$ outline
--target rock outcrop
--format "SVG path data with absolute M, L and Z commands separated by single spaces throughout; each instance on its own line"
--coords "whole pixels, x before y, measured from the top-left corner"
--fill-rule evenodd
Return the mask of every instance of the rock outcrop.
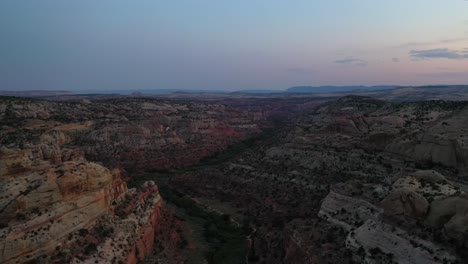
M 410 217 L 415 218 L 420 218 L 425 216 L 427 212 L 429 207 L 429 203 L 424 197 L 413 191 L 402 189 L 394 191 L 390 194 L 382 201 L 381 205 L 384 210 L 384 213 L 389 216 L 397 216 L 401 215 Z
M 161 213 L 162 201 L 157 188 L 153 182 L 146 182 L 142 187 L 141 191 L 131 190 L 114 209 L 116 209 L 116 215 L 107 215 L 100 218 L 94 228 L 84 236 L 80 236 L 72 243 L 67 243 L 52 259 L 63 259 L 61 253 L 65 251 L 71 259 L 71 263 L 126 263 L 135 264 L 143 260 L 147 255 L 151 254 L 159 221 L 161 220 Z M 89 241 L 98 241 L 93 248 L 89 249 Z M 81 247 L 73 247 L 76 243 L 84 245 Z
M 23 99 L 0 101 L 0 109 L 4 108 L 7 113 L 0 112 L 0 124 L 7 124 L 9 129 L 0 130 L 3 146 L 12 146 L 29 142 L 33 139 L 42 142 L 37 147 L 41 155 L 53 164 L 58 164 L 63 158 L 77 158 L 71 151 L 64 152 L 63 147 L 83 153 L 88 160 L 100 162 L 109 167 L 121 167 L 129 171 L 154 170 L 162 170 L 193 165 L 205 158 L 225 150 L 231 145 L 259 133 L 267 122 L 266 118 L 283 105 L 273 101 L 263 105 L 245 101 L 208 101 L 187 102 L 181 101 L 165 101 L 153 99 L 134 98 L 81 102 L 68 102 L 34 101 Z M 45 130 L 46 133 L 36 134 L 40 130 Z
M 75 144 L 76 135 L 83 133 L 92 123 L 61 125 L 55 122 L 47 123 L 25 122 L 23 127 L 0 131 L 3 135 L 0 153 L 0 263 L 27 263 L 31 262 L 48 263 L 110 263 L 115 262 L 136 263 L 152 252 L 156 229 L 159 224 L 162 201 L 157 188 L 151 181 L 137 189 L 128 190 L 119 169 L 110 170 L 102 165 L 85 159 L 83 150 Z M 25 107 L 14 107 L 20 126 L 21 116 L 36 117 Z M 50 116 L 43 114 L 41 118 L 46 119 Z
M 231 221 L 246 228 L 235 236 L 242 236 L 248 231 L 249 249 L 248 260 L 261 263 L 346 263 L 352 260 L 359 263 L 451 263 L 467 259 L 466 198 L 463 191 L 452 185 L 464 186 L 468 161 L 467 104 L 441 101 L 405 103 L 393 103 L 353 96 L 316 106 L 326 99 L 299 97 L 292 98 L 218 99 L 208 100 L 202 96 L 190 100 L 173 95 L 160 99 L 107 96 L 83 100 L 55 102 L 12 99 L 0 100 L 0 230 L 4 261 L 27 262 L 32 259 L 52 263 L 138 262 L 147 256 L 150 250 L 176 263 L 184 263 L 180 248 L 198 249 L 188 237 L 182 237 L 183 224 L 168 212 L 153 183 L 128 191 L 122 179 L 129 180 L 138 172 L 162 170 L 171 175 L 166 186 L 184 207 L 186 195 L 198 202 L 225 214 L 215 222 Z M 209 159 L 210 166 L 199 166 L 174 173 L 169 169 L 189 166 L 226 149 L 233 144 L 256 135 L 263 130 L 267 133 L 232 148 L 219 159 Z M 219 233 L 213 225 L 203 224 L 204 233 Z M 156 229 L 156 246 L 151 247 Z
M 107 169 L 95 163 L 83 163 L 67 162 L 60 166 L 42 171 L 35 172 L 10 179 L 3 178 L 3 205 L 0 217 L 4 226 L 1 230 L 0 254 L 0 261 L 4 263 L 12 263 L 29 261 L 55 252 L 57 247 L 61 247 L 68 235 L 82 229 L 86 229 L 93 225 L 98 218 L 111 212 L 111 204 L 119 200 L 126 192 L 126 185 L 121 180 L 117 171 L 113 173 Z
M 319 216 L 334 224 L 339 226 L 347 231 L 349 231 L 362 225 L 366 220 L 378 217 L 382 213 L 382 209 L 364 200 L 344 195 L 331 191 L 324 200 L 320 208 Z
M 412 264 L 441 263 L 441 261 L 451 262 L 457 259 L 447 250 L 439 247 L 432 243 L 410 235 L 404 231 L 391 225 L 386 224 L 380 221 L 372 220 L 367 220 L 365 224 L 355 230 L 348 235 L 346 242 L 346 246 L 355 252 L 355 259 L 363 263 L 391 263 Z
M 396 191 L 400 191 L 408 193 L 413 192 L 426 198 L 430 200 L 439 199 L 448 196 L 453 195 L 459 192 L 458 188 L 457 188 L 452 185 L 439 173 L 435 171 L 429 170 L 431 171 L 418 171 L 409 176 L 400 178 L 392 185 L 392 189 Z
M 273 102 L 263 105 L 248 101 L 231 102 L 181 101 L 142 99 L 79 100 L 75 102 L 59 102 L 10 98 L 0 99 L 0 263 L 23 263 L 31 261 L 40 261 L 50 263 L 137 263 L 156 251 L 153 247 L 156 231 L 162 222 L 166 224 L 162 233 L 172 244 L 168 248 L 178 248 L 178 233 L 173 231 L 175 220 L 167 223 L 168 214 L 162 214 L 163 205 L 156 186 L 151 182 L 140 188 L 128 190 L 125 181 L 140 172 L 189 166 L 226 149 L 231 145 L 258 133 L 267 122 L 266 117 L 284 105 Z M 166 256 L 176 256 L 177 263 L 184 261 L 169 249 Z
M 457 242 L 458 247 L 467 247 L 468 203 L 467 195 L 462 193 L 455 187 L 451 185 L 443 175 L 435 171 L 427 170 L 412 173 L 408 176 L 397 179 L 392 185 L 389 193 L 383 200 L 376 204 L 363 200 L 365 193 L 351 197 L 336 193 L 335 190 L 341 190 L 347 193 L 357 193 L 352 185 L 344 183 L 334 186 L 322 203 L 318 215 L 334 226 L 338 226 L 347 232 L 346 247 L 353 252 L 353 259 L 358 262 L 367 263 L 457 263 L 458 257 L 443 237 L 445 236 Z M 433 235 L 428 235 L 428 228 L 432 228 Z
M 434 201 L 431 205 L 429 213 L 426 219 L 426 222 L 429 226 L 434 227 L 443 228 L 449 237 L 456 240 L 459 245 L 468 249 L 468 194 L 463 194 L 458 196 L 453 196 Z

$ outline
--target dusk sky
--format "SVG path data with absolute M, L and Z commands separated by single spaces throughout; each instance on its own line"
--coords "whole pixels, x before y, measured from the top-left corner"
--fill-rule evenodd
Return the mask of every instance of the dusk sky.
M 468 84 L 468 1 L 462 0 L 320 0 L 239 0 L 235 1 L 209 0 L 80 0 L 75 1 L 53 0 L 0 0 L 0 90 L 60 89 L 65 90 L 88 89 L 214 89 L 230 90 L 251 89 L 282 89 L 299 85 L 380 85 Z

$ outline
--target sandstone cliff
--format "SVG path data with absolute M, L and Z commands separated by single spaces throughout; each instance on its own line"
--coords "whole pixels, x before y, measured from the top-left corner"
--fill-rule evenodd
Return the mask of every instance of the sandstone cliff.
M 156 230 L 159 224 L 162 200 L 154 183 L 149 182 L 137 190 L 128 190 L 118 169 L 111 170 L 97 163 L 87 161 L 83 150 L 74 143 L 76 136 L 90 128 L 92 122 L 64 123 L 48 120 L 52 114 L 46 103 L 21 102 L 7 106 L 14 112 L 16 123 L 9 124 L 9 129 L 1 129 L 0 169 L 0 263 L 28 263 L 32 261 L 38 263 L 76 263 L 115 262 L 136 263 L 152 252 L 152 247 Z M 33 121 L 28 118 L 38 118 Z

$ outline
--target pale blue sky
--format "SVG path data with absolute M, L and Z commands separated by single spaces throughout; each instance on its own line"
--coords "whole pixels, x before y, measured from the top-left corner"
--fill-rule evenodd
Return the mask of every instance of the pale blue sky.
M 210 1 L 206 0 L 145 0 L 83 0 L 75 1 L 53 0 L 1 0 L 0 5 L 0 90 L 37 89 L 221 89 L 229 90 L 248 89 L 282 89 L 296 85 L 357 85 L 398 84 L 407 85 L 468 83 L 468 1 L 460 0 L 339 0 L 314 1 L 310 0 L 281 1 L 269 0 Z

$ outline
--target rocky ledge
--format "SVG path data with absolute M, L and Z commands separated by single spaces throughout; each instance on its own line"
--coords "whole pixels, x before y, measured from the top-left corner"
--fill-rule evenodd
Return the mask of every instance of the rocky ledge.
M 160 211 L 161 201 L 157 187 L 154 183 L 148 182 L 138 189 L 128 189 L 118 169 L 111 170 L 97 163 L 86 161 L 82 155 L 67 155 L 71 151 L 61 146 L 67 139 L 60 131 L 49 131 L 41 136 L 38 144 L 25 146 L 21 149 L 3 147 L 0 151 L 1 158 L 0 171 L 0 263 L 27 263 L 33 261 L 37 263 L 92 263 L 101 262 L 116 263 L 122 261 L 126 263 L 136 263 L 151 251 Z M 47 139 L 51 134 L 64 140 L 51 140 L 47 144 Z
M 386 197 L 379 201 L 371 202 L 363 196 L 337 193 L 340 188 L 334 188 L 324 200 L 319 211 L 319 216 L 333 225 L 341 228 L 347 232 L 346 247 L 352 252 L 354 261 L 365 263 L 458 263 L 468 247 L 467 211 L 468 205 L 467 195 L 449 182 L 444 176 L 437 172 L 430 171 L 418 171 L 406 176 L 398 178 L 386 191 Z

